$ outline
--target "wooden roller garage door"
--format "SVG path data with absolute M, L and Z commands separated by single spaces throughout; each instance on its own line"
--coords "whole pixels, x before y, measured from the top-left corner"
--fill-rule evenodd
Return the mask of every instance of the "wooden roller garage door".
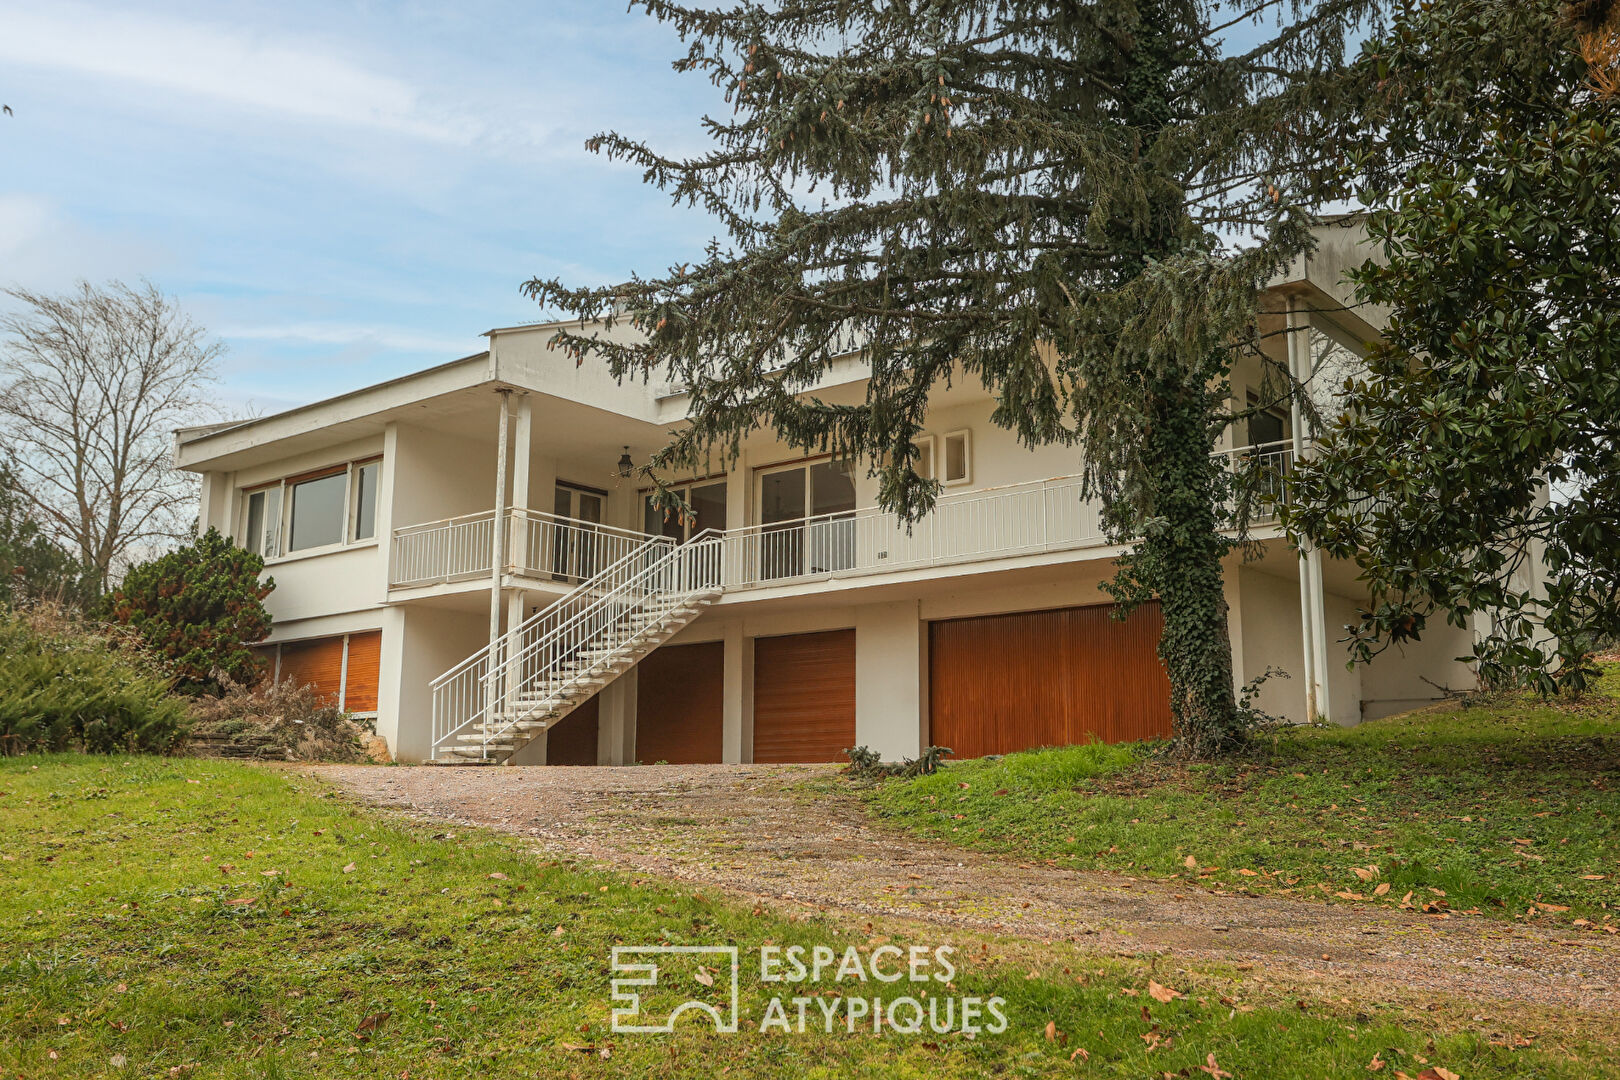
M 754 761 L 761 763 L 820 762 L 843 760 L 845 749 L 855 746 L 855 630 L 847 630 L 756 639 L 754 649 Z
M 1170 733 L 1169 683 L 1156 651 L 1163 614 L 1157 602 L 1140 606 L 1123 624 L 1111 618 L 1112 604 L 944 621 L 930 624 L 930 742 L 952 749 L 959 759 L 1097 739 L 1110 743 L 1166 736 Z
M 598 758 L 599 696 L 594 696 L 571 712 L 547 732 L 546 763 L 550 765 L 596 765 Z
M 723 642 L 659 647 L 638 664 L 637 698 L 636 759 L 643 764 L 663 761 L 673 764 L 716 763 L 722 762 L 723 728 Z

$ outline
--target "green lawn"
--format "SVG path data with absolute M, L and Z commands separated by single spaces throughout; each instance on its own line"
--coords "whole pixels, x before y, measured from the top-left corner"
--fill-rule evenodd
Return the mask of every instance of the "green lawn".
M 876 813 L 916 831 L 964 845 L 1149 876 L 1185 878 L 1210 888 L 1294 895 L 1349 903 L 1398 904 L 1524 920 L 1552 920 L 1597 934 L 1620 920 L 1620 668 L 1610 666 L 1597 693 L 1567 705 L 1517 697 L 1486 706 L 1437 709 L 1341 729 L 1300 729 L 1279 735 L 1255 759 L 1222 766 L 1181 766 L 1158 759 L 1143 745 L 1067 747 L 950 764 L 936 775 L 874 786 L 867 795 Z
M 1394 987 L 1372 988 L 1354 1004 L 1287 985 L 1270 972 L 1177 968 L 1174 961 L 1088 956 L 1076 946 L 994 941 L 928 928 L 907 932 L 824 916 L 792 918 L 676 887 L 544 862 L 511 838 L 465 829 L 419 825 L 357 807 L 309 777 L 220 761 L 57 757 L 0 761 L 0 1077 L 583 1076 L 933 1077 L 938 1076 L 1210 1076 L 1209 1055 L 1237 1078 L 1361 1076 L 1375 1057 L 1415 1076 L 1431 1062 L 1465 1077 L 1600 1077 L 1613 1053 L 1612 1033 L 1572 1035 L 1567 1025 L 1493 1011 L 1490 1025 L 1471 1024 L 1472 1005 L 1431 1002 L 1436 1011 L 1407 1012 Z M 1004 997 L 1008 1031 L 977 1036 L 855 1033 L 759 1034 L 767 998 L 783 989 L 762 984 L 746 950 L 763 945 L 958 945 L 955 985 L 933 993 Z M 612 944 L 743 945 L 742 1033 L 724 1036 L 690 1023 L 671 1035 L 610 1035 L 608 955 Z M 1541 1031 L 1528 1050 L 1490 1044 L 1502 1029 Z M 1164 1004 L 1152 997 L 1150 977 L 1187 995 Z M 888 987 L 843 983 L 850 996 L 896 993 Z

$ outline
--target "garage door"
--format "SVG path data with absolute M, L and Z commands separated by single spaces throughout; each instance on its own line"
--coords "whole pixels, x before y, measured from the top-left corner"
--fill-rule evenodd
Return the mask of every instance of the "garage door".
M 821 762 L 844 760 L 844 750 L 855 745 L 855 630 L 847 630 L 756 639 L 754 647 L 754 761 L 762 763 Z
M 591 698 L 572 711 L 547 732 L 546 749 L 546 764 L 551 765 L 596 765 L 598 759 L 599 696 Z
M 637 695 L 636 759 L 643 764 L 664 761 L 673 764 L 718 763 L 722 761 L 723 717 L 723 642 L 660 647 L 640 661 L 638 668 Z
M 930 625 L 930 742 L 953 749 L 958 759 L 1090 740 L 1116 742 L 1166 736 L 1170 733 L 1169 683 L 1156 651 L 1163 621 L 1158 603 L 1141 605 L 1124 623 L 1112 619 L 1112 604 L 935 622 Z

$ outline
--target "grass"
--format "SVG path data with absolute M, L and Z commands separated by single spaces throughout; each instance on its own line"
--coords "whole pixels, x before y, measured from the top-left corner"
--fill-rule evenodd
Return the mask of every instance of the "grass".
M 1614 1052 L 1613 1032 L 1575 1034 L 1562 1020 L 1502 1017 L 1481 1028 L 1470 1004 L 1433 1002 L 1421 1013 L 1380 987 L 1355 1004 L 1254 971 L 1176 968 L 1170 958 L 1096 958 L 1071 945 L 988 940 L 932 928 L 876 927 L 832 916 L 756 909 L 684 887 L 559 865 L 533 855 L 515 838 L 379 815 L 294 772 L 215 761 L 70 756 L 0 761 L 0 1077 L 15 1077 L 598 1076 L 920 1077 L 1209 1075 L 1209 1055 L 1236 1078 L 1360 1076 L 1374 1057 L 1416 1075 L 1429 1061 L 1473 1080 L 1496 1077 L 1600 1077 Z M 758 1033 L 768 998 L 782 988 L 763 984 L 746 958 L 741 983 L 742 1033 L 723 1036 L 694 1022 L 664 1036 L 608 1033 L 610 947 L 654 942 L 759 945 L 957 945 L 955 994 L 1004 997 L 1008 1030 L 976 1037 L 892 1033 Z M 822 982 L 823 999 L 896 993 L 886 986 Z M 1151 998 L 1150 978 L 1187 995 L 1164 1003 Z
M 1181 766 L 1161 760 L 1145 745 L 1085 745 L 953 763 L 934 775 L 876 786 L 866 794 L 875 812 L 918 833 L 980 848 L 1147 876 L 1184 878 L 1214 889 L 1305 896 L 1349 903 L 1407 904 L 1441 914 L 1462 911 L 1525 921 L 1551 920 L 1598 932 L 1620 923 L 1620 666 L 1609 666 L 1597 692 L 1576 703 L 1549 703 L 1517 696 L 1486 705 L 1435 709 L 1350 727 L 1300 729 L 1281 734 L 1254 759 L 1219 766 Z

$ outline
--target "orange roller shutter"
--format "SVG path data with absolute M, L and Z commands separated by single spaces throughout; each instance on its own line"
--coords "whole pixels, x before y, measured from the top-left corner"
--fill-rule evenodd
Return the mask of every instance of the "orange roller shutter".
M 377 711 L 380 661 L 381 630 L 349 634 L 345 706 L 348 711 L 360 713 Z
M 339 636 L 281 645 L 280 681 L 315 687 L 323 702 L 337 704 L 341 685 L 343 658 L 343 638 Z

